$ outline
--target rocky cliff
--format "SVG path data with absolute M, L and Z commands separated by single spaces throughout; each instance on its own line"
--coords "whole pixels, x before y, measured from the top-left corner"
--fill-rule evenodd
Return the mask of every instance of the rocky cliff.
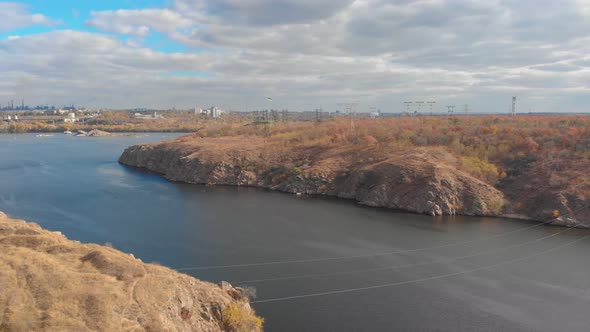
M 108 247 L 69 240 L 58 232 L 50 232 L 33 223 L 10 219 L 0 212 L 0 331 L 257 331 L 261 329 L 261 319 L 255 316 L 242 289 L 223 283 L 219 286 L 201 281 L 158 265 L 144 263 L 130 255 Z
M 579 195 L 564 195 L 568 188 L 548 188 L 536 190 L 526 182 L 542 182 L 546 177 L 529 173 L 516 174 L 508 178 L 503 185 L 493 185 L 477 178 L 462 168 L 459 160 L 445 149 L 436 147 L 403 149 L 385 154 L 368 148 L 361 150 L 348 147 L 325 147 L 314 145 L 285 148 L 270 147 L 262 137 L 233 137 L 203 138 L 189 134 L 172 141 L 134 146 L 126 149 L 118 161 L 123 164 L 145 169 L 161 174 L 169 180 L 197 184 L 246 186 L 258 187 L 292 193 L 325 195 L 351 199 L 368 206 L 382 207 L 432 215 L 453 215 L 506 216 L 537 220 L 544 222 L 551 221 L 561 225 L 587 227 L 580 221 L 589 213 L 585 199 Z
M 293 193 L 326 195 L 355 200 L 362 204 L 377 207 L 383 207 L 433 215 L 499 215 L 505 198 L 502 192 L 456 168 L 457 160 L 443 150 L 416 149 L 378 158 L 367 155 L 359 156 L 344 150 L 306 150 L 292 151 L 285 161 L 272 156 L 260 155 L 257 146 L 265 143 L 249 141 L 247 145 L 235 146 L 236 138 L 219 138 L 215 139 L 198 139 L 196 143 L 179 140 L 157 144 L 138 145 L 126 149 L 119 160 L 122 164 L 143 168 L 162 174 L 169 180 L 200 184 L 215 184 L 259 187 Z M 305 160 L 304 165 L 294 166 L 301 160 Z

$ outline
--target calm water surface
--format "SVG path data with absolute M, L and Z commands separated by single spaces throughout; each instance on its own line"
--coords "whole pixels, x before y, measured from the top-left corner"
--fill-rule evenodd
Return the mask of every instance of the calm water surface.
M 14 217 L 38 222 L 45 228 L 61 231 L 72 239 L 88 242 L 109 243 L 148 262 L 157 262 L 175 268 L 198 268 L 223 265 L 267 263 L 271 264 L 188 270 L 184 272 L 215 282 L 224 280 L 256 287 L 259 300 L 279 298 L 369 287 L 362 290 L 254 304 L 257 312 L 266 318 L 266 331 L 390 331 L 394 330 L 453 331 L 588 331 L 590 324 L 590 238 L 584 239 L 590 232 L 544 226 L 504 219 L 459 217 L 437 218 L 360 207 L 345 201 L 304 197 L 243 188 L 211 187 L 170 183 L 157 176 L 126 168 L 116 162 L 123 149 L 129 145 L 171 138 L 176 134 L 145 134 L 128 137 L 79 138 L 58 134 L 50 138 L 28 135 L 0 135 L 0 210 Z M 361 256 L 354 258 L 313 261 L 318 258 Z M 401 253 L 366 257 L 370 254 L 405 250 Z M 385 284 L 398 284 L 380 288 L 369 288 Z M 311 261 L 276 264 L 295 260 Z M 487 265 L 493 268 L 476 270 Z

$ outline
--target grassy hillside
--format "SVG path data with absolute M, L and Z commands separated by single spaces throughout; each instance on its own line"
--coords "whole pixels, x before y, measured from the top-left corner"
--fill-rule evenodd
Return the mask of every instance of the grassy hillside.
M 253 184 L 293 192 L 293 186 L 281 187 L 284 183 L 293 184 L 299 178 L 317 178 L 326 182 L 322 188 L 314 188 L 308 192 L 358 198 L 356 193 L 346 193 L 341 181 L 344 177 L 351 181 L 350 174 L 362 174 L 362 179 L 357 179 L 355 190 L 374 190 L 363 183 L 378 184 L 391 191 L 405 188 L 402 181 L 414 181 L 415 190 L 424 187 L 416 184 L 420 181 L 432 184 L 436 192 L 452 187 L 453 193 L 444 204 L 449 206 L 448 211 L 464 209 L 474 200 L 456 198 L 468 193 L 478 196 L 483 192 L 487 193 L 485 201 L 497 196 L 490 188 L 480 192 L 474 188 L 484 188 L 470 180 L 466 180 L 465 174 L 503 193 L 503 202 L 492 201 L 487 208 L 474 210 L 473 214 L 493 212 L 498 215 L 518 215 L 544 221 L 557 217 L 583 219 L 589 218 L 590 178 L 586 171 L 590 168 L 590 118 L 565 116 L 503 117 L 488 116 L 451 118 L 433 117 L 351 120 L 346 117 L 324 122 L 251 123 L 229 122 L 209 123 L 202 131 L 159 145 L 163 150 L 176 151 L 180 155 L 158 156 L 167 160 L 177 158 L 180 164 L 153 170 L 168 174 L 176 180 L 188 180 L 172 169 L 182 167 L 182 158 L 197 159 L 201 165 L 199 170 L 208 169 L 202 165 L 229 164 L 237 177 L 247 177 L 250 172 L 257 176 Z M 219 174 L 211 166 L 208 172 L 187 181 L 196 182 L 232 184 L 231 175 Z M 451 173 L 457 176 L 456 180 L 468 186 L 451 187 L 449 177 Z M 388 201 L 380 205 L 397 207 L 400 203 Z M 438 176 L 446 169 L 447 178 Z M 379 163 L 386 163 L 393 166 L 384 168 Z M 432 199 L 423 198 L 426 205 Z M 421 208 L 411 208 L 417 211 L 426 210 Z M 379 176 L 377 181 L 370 176 Z

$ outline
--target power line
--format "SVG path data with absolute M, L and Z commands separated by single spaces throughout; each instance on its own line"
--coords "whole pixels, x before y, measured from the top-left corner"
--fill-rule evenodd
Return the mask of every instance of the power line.
M 494 249 L 454 258 L 434 260 L 434 261 L 418 263 L 402 265 L 365 269 L 360 269 L 349 271 L 333 272 L 329 273 L 301 275 L 297 276 L 284 277 L 260 279 L 237 281 L 233 281 L 230 283 L 241 284 L 272 281 L 298 279 L 338 275 L 353 274 L 358 273 L 400 269 L 419 266 L 441 263 L 449 263 L 465 259 L 502 251 L 523 246 L 553 237 L 571 230 L 571 228 L 566 228 L 559 232 L 540 238 L 522 243 L 515 244 L 499 249 Z
M 252 304 L 274 302 L 298 299 L 347 293 L 375 289 L 411 284 L 440 279 L 448 278 L 461 275 L 468 274 L 480 271 L 487 270 L 504 265 L 510 264 L 543 255 L 561 249 L 579 242 L 590 237 L 589 235 L 583 237 L 565 244 L 551 248 L 550 249 L 522 257 L 494 264 L 486 266 L 483 266 L 468 270 L 458 272 L 435 276 L 416 279 L 393 283 L 356 288 L 352 288 L 327 292 L 313 293 L 308 294 L 285 297 L 267 299 L 263 300 L 251 301 Z
M 177 271 L 200 270 L 231 268 L 243 267 L 264 266 L 272 265 L 293 264 L 302 263 L 319 262 L 350 259 L 361 258 L 375 257 L 388 255 L 405 253 L 437 249 L 461 245 L 478 242 L 500 237 L 545 225 L 550 224 L 551 222 L 539 223 L 534 225 L 503 233 L 482 239 L 477 239 L 451 243 L 443 245 L 413 249 L 399 250 L 387 252 L 360 255 L 333 257 L 308 259 L 273 261 L 227 265 L 194 267 L 178 268 Z

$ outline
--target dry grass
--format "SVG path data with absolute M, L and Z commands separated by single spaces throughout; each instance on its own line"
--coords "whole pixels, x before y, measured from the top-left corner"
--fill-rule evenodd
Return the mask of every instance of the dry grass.
M 224 310 L 222 323 L 225 331 L 232 332 L 258 331 L 262 330 L 262 328 L 264 321 L 263 319 L 254 315 L 250 312 L 238 304 L 231 304 Z
M 60 234 L 44 230 L 35 224 L 10 219 L 0 213 L 0 305 L 0 331 L 204 331 L 221 331 L 222 325 L 221 317 L 216 318 L 212 308 L 221 308 L 223 315 L 225 308 L 238 303 L 245 317 L 255 320 L 256 316 L 245 300 L 236 301 L 225 291 L 215 285 L 198 280 L 163 267 L 144 263 L 129 255 L 111 248 L 90 244 L 82 244 L 69 240 Z
M 386 161 L 418 168 L 427 164 L 435 164 L 461 171 L 502 191 L 506 198 L 505 204 L 494 203 L 494 210 L 505 214 L 526 216 L 543 222 L 552 218 L 554 210 L 580 220 L 590 218 L 590 211 L 587 207 L 590 197 L 590 117 L 578 116 L 474 116 L 457 118 L 431 117 L 359 120 L 352 131 L 348 120 L 344 119 L 322 122 L 293 122 L 258 125 L 245 125 L 241 123 L 208 123 L 206 129 L 165 144 L 168 150 L 178 149 L 188 158 L 197 159 L 204 164 L 217 165 L 230 164 L 241 170 L 255 173 L 275 186 L 298 177 L 319 177 L 331 182 L 339 175 L 351 174 Z M 330 192 L 328 184 L 320 193 Z

